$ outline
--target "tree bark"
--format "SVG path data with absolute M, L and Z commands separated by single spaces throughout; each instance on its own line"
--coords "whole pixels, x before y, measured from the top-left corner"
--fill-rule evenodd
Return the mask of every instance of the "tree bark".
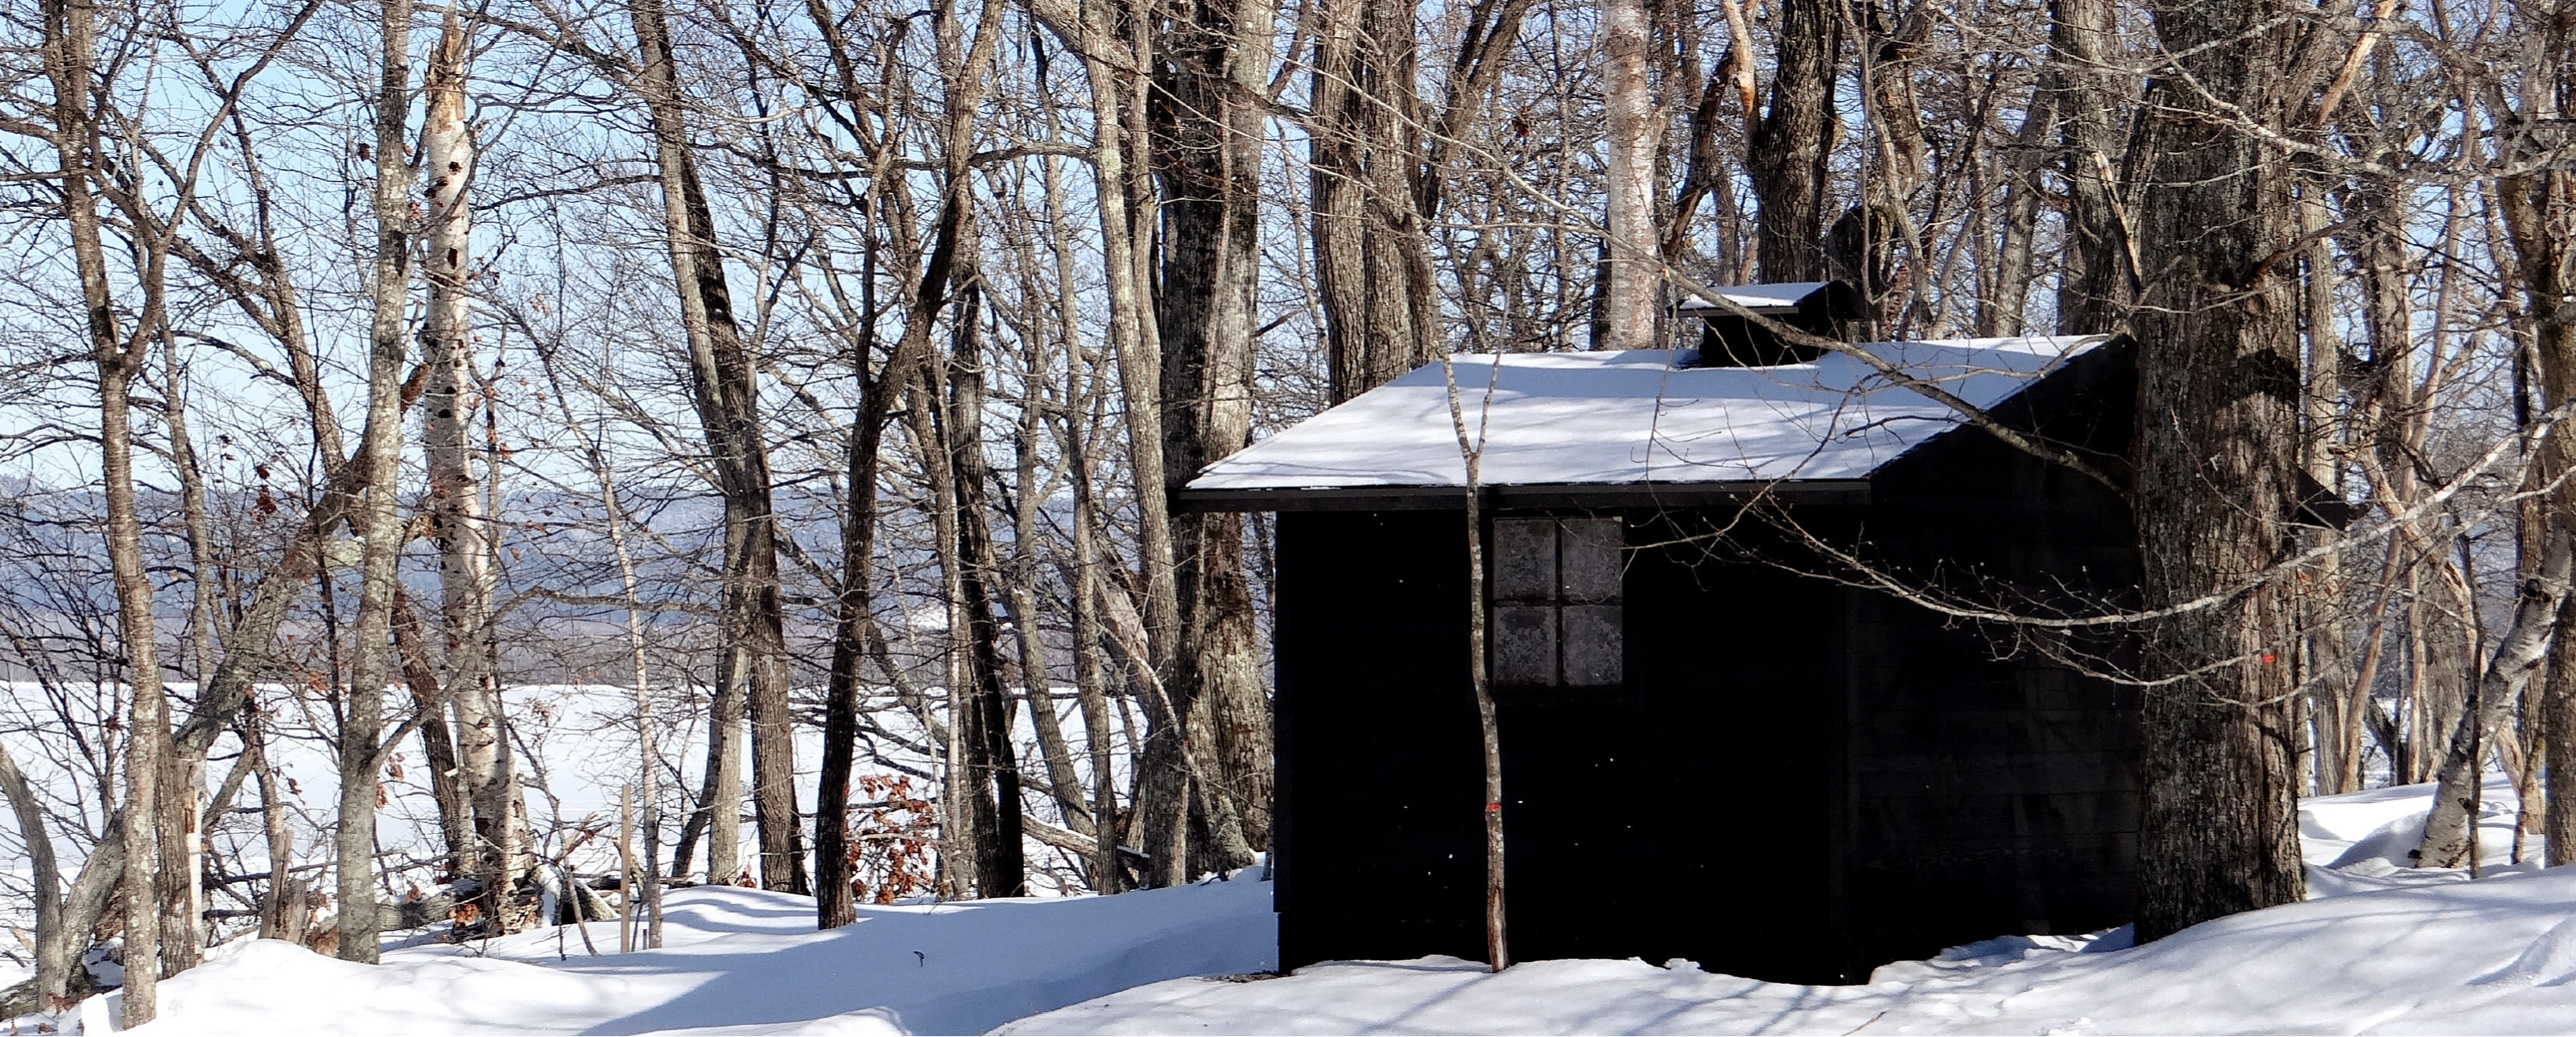
M 2144 942 L 2226 914 L 2300 900 L 2304 890 L 2295 806 L 2298 789 L 2289 658 L 2295 643 L 2295 605 L 2278 568 L 2297 539 L 2289 524 L 2299 498 L 2300 373 L 2294 267 L 2270 261 L 2299 238 L 2289 175 L 2282 160 L 2219 109 L 2221 97 L 2275 128 L 2305 95 L 2281 38 L 2256 28 L 2277 3 L 2160 5 L 2154 23 L 2170 64 L 2148 89 L 2154 140 L 2140 155 L 2146 191 L 2139 250 L 2156 278 L 2134 320 L 2141 378 L 2135 485 L 2146 606 L 2158 609 L 2203 599 L 2263 574 L 2273 577 L 2253 588 L 2149 625 L 2149 665 L 2178 679 L 2147 691 L 2142 712 L 2143 813 L 2137 933 Z M 2231 214 L 2213 227 L 2210 212 Z
M 365 455 L 366 487 L 349 521 L 362 537 L 361 584 L 353 663 L 338 735 L 340 786 L 336 849 L 339 958 L 372 964 L 378 959 L 375 875 L 375 813 L 379 807 L 383 692 L 390 670 L 391 633 L 399 547 L 405 539 L 396 504 L 402 425 L 401 374 L 407 352 L 405 335 L 410 278 L 408 216 L 410 170 L 403 161 L 410 86 L 410 0 L 384 0 L 380 80 L 376 108 L 376 180 L 373 202 L 377 225 L 377 250 L 370 273 L 371 314 L 367 422 L 361 448 Z
M 1413 12 L 1407 5 L 1329 0 L 1315 8 L 1314 98 L 1309 130 L 1315 269 L 1324 316 L 1328 399 L 1340 403 L 1430 361 L 1439 348 L 1432 266 L 1423 215 L 1415 208 L 1430 172 L 1423 169 L 1422 108 L 1414 89 L 1418 61 Z
M 451 7 L 424 76 L 423 168 L 427 171 L 423 273 L 430 293 L 419 337 L 426 371 L 421 431 L 430 484 L 425 509 L 440 561 L 440 625 L 445 634 L 443 688 L 456 718 L 459 775 L 470 805 L 473 837 L 461 866 L 481 882 L 481 907 L 497 935 L 518 931 L 537 920 L 516 906 L 535 862 L 504 733 L 500 689 L 489 665 L 495 648 L 493 626 L 492 519 L 483 513 L 482 484 L 471 468 L 474 452 L 467 433 L 482 402 L 476 399 L 472 329 L 471 185 L 479 163 L 464 104 L 469 42 L 457 9 Z
M 2501 178 L 2495 190 L 2521 290 L 2525 332 L 2539 377 L 2542 403 L 2554 411 L 2576 401 L 2576 173 L 2557 167 Z M 2576 616 L 2563 616 L 2551 646 L 2541 703 L 2546 781 L 2544 830 L 2548 865 L 2576 864 Z M 2514 27 L 2527 48 L 2525 105 L 2565 113 L 2576 108 L 2576 15 L 2576 7 L 2560 2 L 2552 11 L 2514 4 Z M 2576 443 L 2562 422 L 2539 457 L 2539 478 L 2558 481 L 2543 510 L 2559 535 L 2576 534 Z M 2534 113 L 2496 110 L 2489 116 L 2509 132 L 2497 134 L 2499 160 L 2540 147 Z
M 2433 803 L 2415 856 L 2418 866 L 2447 868 L 2471 864 L 2483 782 L 2485 747 L 2491 745 L 2512 707 L 2548 653 L 2570 587 L 2570 537 L 2561 530 L 2550 535 L 2540 567 L 2521 587 L 2512 625 L 2500 639 L 2481 679 L 2473 686 L 2438 769 Z
M 1164 189 L 1161 293 L 1158 303 L 1162 463 L 1158 471 L 1137 470 L 1140 496 L 1165 498 L 1204 466 L 1249 444 L 1259 233 L 1260 165 L 1270 30 L 1276 13 L 1272 0 L 1190 0 L 1165 25 L 1155 82 L 1153 167 Z M 1187 882 L 1199 870 L 1244 867 L 1267 842 L 1271 786 L 1269 712 L 1244 556 L 1240 514 L 1192 514 L 1171 527 L 1173 650 L 1162 670 L 1168 700 L 1153 710 L 1139 796 L 1160 885 Z M 1195 767 L 1179 763 L 1183 754 L 1202 754 Z M 1158 626 L 1166 607 L 1159 600 L 1152 607 Z
M 1606 276 L 1601 287 L 1600 325 L 1596 328 L 1594 347 L 1618 351 L 1656 347 L 1659 238 L 1655 232 L 1655 172 L 1659 135 L 1647 73 L 1648 27 L 1644 0 L 1602 0 L 1604 109 L 1607 117 L 1607 163 Z
M 17 823 L 26 852 L 34 901 L 37 1011 L 56 1011 L 69 1007 L 71 970 L 76 966 L 78 948 L 62 937 L 64 906 L 61 878 L 44 809 L 4 745 L 0 745 L 0 795 L 5 795 Z
M 964 696 L 951 718 L 966 751 L 966 778 L 974 804 L 978 834 L 989 828 L 989 839 L 978 846 L 975 860 L 977 893 L 986 898 L 1026 895 L 1020 774 L 1015 749 L 1009 737 L 1009 698 L 1002 679 L 1001 632 L 995 609 L 995 587 L 1000 575 L 984 487 L 990 475 L 981 444 L 984 405 L 983 368 L 978 330 L 980 288 L 970 281 L 959 293 L 955 346 L 948 361 L 946 419 L 942 424 L 955 498 L 958 529 L 958 587 L 968 641 L 963 654 L 967 679 L 956 691 Z
M 1821 281 L 1826 274 L 1822 235 L 1828 185 L 1828 157 L 1842 130 L 1834 102 L 1845 17 L 1842 0 L 1778 0 L 1773 32 L 1775 52 L 1774 77 L 1768 108 L 1749 141 L 1746 171 L 1759 204 L 1757 242 L 1760 275 L 1767 282 Z
M 2126 101 L 2127 88 L 2118 85 L 2119 34 L 2113 0 L 2054 0 L 2050 47 L 2051 75 L 2058 88 L 2059 141 L 2067 187 L 2067 265 L 2056 296 L 2057 330 L 2059 334 L 2099 334 L 2111 331 L 2128 311 L 2132 283 L 2128 276 L 2129 226 L 2114 173 L 2117 146 L 2116 117 Z
M 118 329 L 93 180 L 106 161 L 92 108 L 96 10 L 90 0 L 51 0 L 43 6 L 45 66 L 54 97 L 52 130 L 63 173 L 61 184 L 63 210 L 82 293 L 88 347 L 99 381 L 102 490 L 106 513 L 106 540 L 117 610 L 117 636 L 127 694 L 125 757 L 127 823 L 121 833 L 125 859 L 145 865 L 124 871 L 126 980 L 121 1024 L 130 1027 L 151 1021 L 156 1015 L 161 899 L 157 879 L 157 837 L 152 819 L 159 806 L 161 770 L 170 751 L 166 705 L 159 665 L 153 591 L 142 555 L 141 524 L 136 501 L 130 387 L 141 371 L 143 327 L 131 341 Z

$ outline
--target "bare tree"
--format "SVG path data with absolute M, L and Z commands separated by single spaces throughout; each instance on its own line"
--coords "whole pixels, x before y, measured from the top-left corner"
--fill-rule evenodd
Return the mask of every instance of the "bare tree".
M 764 888 L 809 893 L 801 821 L 797 814 L 778 567 L 778 535 L 772 502 L 770 466 L 756 386 L 757 370 L 736 324 L 711 210 L 688 139 L 684 103 L 673 66 L 672 43 L 661 0 L 629 0 L 629 21 L 644 57 L 636 85 L 651 117 L 671 263 L 688 346 L 690 385 L 725 507 L 725 601 L 707 795 L 710 877 L 721 882 L 735 869 L 733 813 L 740 765 L 734 748 L 741 703 L 748 703 L 752 729 L 753 788 Z

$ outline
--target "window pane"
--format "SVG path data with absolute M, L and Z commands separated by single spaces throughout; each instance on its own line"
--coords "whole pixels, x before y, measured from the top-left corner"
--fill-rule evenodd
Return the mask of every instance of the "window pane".
M 1489 635 L 1492 665 L 1491 680 L 1497 686 L 1541 687 L 1556 685 L 1556 610 L 1547 606 L 1498 606 L 1492 610 L 1493 622 Z
M 1553 600 L 1556 564 L 1555 521 L 1547 519 L 1514 518 L 1494 520 L 1492 542 L 1489 546 L 1492 565 L 1491 593 L 1494 601 L 1539 603 Z
M 1624 681 L 1623 662 L 1624 637 L 1622 629 L 1623 609 L 1617 605 L 1567 605 L 1562 608 L 1564 685 L 1571 687 L 1598 687 L 1619 685 Z
M 1560 572 L 1565 602 L 1590 604 L 1621 601 L 1623 524 L 1616 518 L 1582 518 L 1562 520 Z

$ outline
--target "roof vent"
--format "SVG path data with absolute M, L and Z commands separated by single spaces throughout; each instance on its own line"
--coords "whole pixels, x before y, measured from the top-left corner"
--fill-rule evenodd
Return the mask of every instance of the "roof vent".
M 1820 337 L 1842 339 L 1846 323 L 1863 316 L 1858 290 L 1843 280 L 1717 287 L 1712 291 L 1753 313 Z M 1705 367 L 1755 367 L 1805 363 L 1818 359 L 1825 350 L 1786 342 L 1773 332 L 1713 303 L 1694 299 L 1675 308 L 1677 317 L 1703 319 L 1704 325 L 1696 361 L 1685 358 L 1686 365 Z

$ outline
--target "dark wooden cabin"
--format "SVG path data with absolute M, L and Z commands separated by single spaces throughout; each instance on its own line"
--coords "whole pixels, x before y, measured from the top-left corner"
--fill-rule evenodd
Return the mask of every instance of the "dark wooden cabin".
M 1839 353 L 1789 365 L 1730 367 L 1680 351 L 1455 357 L 1468 416 L 1489 415 L 1480 492 L 1490 566 L 1486 602 L 1505 766 L 1510 938 L 1513 958 L 1636 957 L 1785 982 L 1862 983 L 1875 966 L 1998 935 L 2084 932 L 2125 922 L 2132 906 L 2137 800 L 2133 693 L 2016 645 L 2014 632 L 1957 620 L 1890 594 L 1828 579 L 1838 551 L 1962 600 L 2046 610 L 2121 600 L 2137 579 L 2130 515 L 2122 499 L 2076 472 L 2031 457 Z M 1419 370 L 1210 467 L 1177 498 L 1184 508 L 1276 511 L 1275 624 L 1278 786 L 1274 838 L 1282 968 L 1331 959 L 1483 958 L 1480 743 L 1470 681 L 1465 481 L 1440 370 Z M 2125 341 L 2026 339 L 1865 346 L 2024 430 L 2110 459 L 2123 454 L 2133 423 L 2134 368 Z M 2059 648 L 2116 653 L 2106 641 Z

